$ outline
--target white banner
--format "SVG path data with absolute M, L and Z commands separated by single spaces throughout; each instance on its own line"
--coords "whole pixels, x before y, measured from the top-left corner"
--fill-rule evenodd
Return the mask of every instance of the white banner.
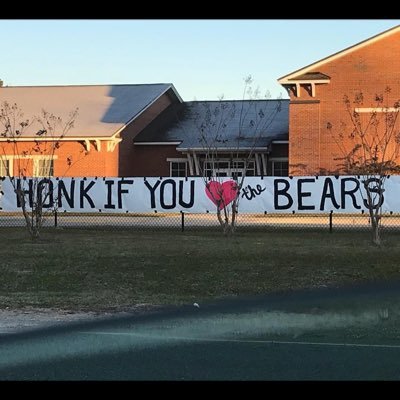
M 236 183 L 229 178 L 208 181 L 207 188 L 203 179 L 199 177 L 187 178 L 153 178 L 134 177 L 130 178 L 53 178 L 49 181 L 44 179 L 39 183 L 50 190 L 50 195 L 44 199 L 44 208 L 73 212 L 115 212 L 119 213 L 180 212 L 203 213 L 216 211 L 218 201 L 229 205 L 237 194 Z M 364 189 L 360 178 L 352 176 L 332 176 L 320 177 L 311 176 L 307 177 L 246 177 L 242 188 L 239 193 L 239 213 L 314 213 L 341 212 L 350 213 L 367 211 Z M 400 212 L 400 176 L 392 176 L 386 180 L 383 195 L 376 194 L 374 201 L 376 207 L 382 205 L 383 212 Z M 6 178 L 1 183 L 1 191 L 0 203 L 1 211 L 20 211 L 21 208 L 10 179 Z M 15 184 L 25 190 L 27 201 L 32 203 L 32 194 L 37 178 L 24 180 L 15 179 Z M 375 187 L 374 177 L 368 182 L 371 188 Z

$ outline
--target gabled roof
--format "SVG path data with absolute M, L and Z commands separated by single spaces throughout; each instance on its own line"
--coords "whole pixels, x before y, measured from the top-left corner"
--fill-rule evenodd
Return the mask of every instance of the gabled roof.
M 172 84 L 124 84 L 120 85 L 82 85 L 60 86 L 30 86 L 0 87 L 0 103 L 6 101 L 11 104 L 16 103 L 24 114 L 24 118 L 30 119 L 40 115 L 42 109 L 59 117 L 66 122 L 70 112 L 78 108 L 78 114 L 73 128 L 67 132 L 66 137 L 90 137 L 104 138 L 112 136 L 121 130 L 161 96 L 169 90 L 174 93 L 177 98 L 182 101 Z M 32 125 L 30 131 L 24 132 L 23 137 L 33 137 L 39 126 Z
M 206 146 L 201 140 L 201 130 L 203 125 L 205 135 L 210 144 L 211 137 L 217 132 L 219 136 L 212 143 L 211 148 L 228 149 L 247 149 L 255 147 L 266 147 L 274 140 L 288 140 L 289 118 L 289 99 L 281 100 L 221 101 L 194 101 L 169 106 L 160 116 L 146 127 L 134 140 L 134 144 L 145 143 L 181 143 L 177 146 L 177 150 L 194 149 L 204 150 Z M 213 123 L 217 123 L 214 127 L 210 127 Z
M 400 31 L 400 25 L 396 26 L 378 34 L 354 45 L 333 54 L 329 56 L 304 67 L 288 74 L 278 79 L 278 82 L 281 84 L 288 83 L 288 81 L 295 79 L 304 74 L 310 72 L 314 72 L 318 70 L 320 66 L 354 51 L 371 44 L 388 36 L 396 33 Z

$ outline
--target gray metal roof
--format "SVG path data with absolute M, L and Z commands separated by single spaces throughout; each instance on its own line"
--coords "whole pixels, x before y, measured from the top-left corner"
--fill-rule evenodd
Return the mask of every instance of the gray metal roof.
M 68 137 L 110 137 L 136 116 L 164 93 L 171 88 L 179 98 L 172 84 L 128 84 L 126 85 L 99 85 L 65 86 L 28 86 L 0 87 L 0 103 L 6 101 L 11 104 L 16 103 L 23 112 L 25 118 L 32 119 L 33 115 L 39 116 L 42 109 L 62 118 L 66 123 L 70 112 L 78 108 L 78 114 L 73 128 L 67 133 Z M 24 132 L 24 136 L 29 137 L 39 130 L 37 126 L 33 125 L 30 131 Z
M 261 147 L 266 147 L 274 140 L 288 140 L 289 116 L 289 100 L 256 100 L 234 101 L 196 101 L 173 105 L 167 109 L 135 138 L 134 143 L 147 142 L 181 142 L 177 149 L 201 149 L 208 148 L 229 149 Z

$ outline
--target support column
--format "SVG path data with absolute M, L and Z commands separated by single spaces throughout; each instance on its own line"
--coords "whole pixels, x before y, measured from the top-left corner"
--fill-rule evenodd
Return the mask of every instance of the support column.
M 267 176 L 267 161 L 264 153 L 261 153 L 262 165 L 263 171 L 263 175 L 266 176 Z
M 200 170 L 199 161 L 197 157 L 197 155 L 193 150 L 193 156 L 195 167 L 195 172 L 198 177 L 200 174 Z
M 263 174 L 261 174 L 260 161 L 259 154 L 257 153 L 254 154 L 256 165 L 256 175 L 259 176 Z
M 193 176 L 194 175 L 193 160 L 190 154 L 188 153 L 187 152 L 187 157 L 188 161 L 189 169 L 190 176 Z

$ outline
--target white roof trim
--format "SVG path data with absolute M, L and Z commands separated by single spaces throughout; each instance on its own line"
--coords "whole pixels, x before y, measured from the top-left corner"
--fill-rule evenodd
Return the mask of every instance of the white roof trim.
M 267 146 L 265 147 L 229 147 L 231 148 L 225 147 L 212 147 L 209 149 L 205 147 L 201 147 L 197 148 L 198 147 L 188 148 L 178 148 L 175 150 L 180 151 L 193 151 L 208 152 L 209 150 L 214 151 L 222 152 L 227 151 L 262 151 L 269 152 L 269 150 Z
M 167 158 L 167 162 L 188 162 L 188 159 L 186 158 Z
M 121 141 L 122 139 L 115 138 L 109 137 L 75 137 L 69 136 L 59 137 L 55 136 L 53 137 L 33 136 L 25 137 L 27 136 L 17 137 L 0 137 L 0 142 L 21 142 L 28 141 L 26 142 L 35 141 L 49 141 L 47 142 L 56 141 L 109 141 L 113 141 L 117 140 Z
M 182 104 L 183 100 L 177 91 L 173 84 L 171 84 L 170 87 L 170 89 L 171 87 L 174 93 Z
M 325 79 L 314 80 L 310 79 L 293 79 L 289 81 L 285 82 L 287 81 L 283 82 L 286 84 L 297 84 L 295 83 L 304 84 L 325 84 L 330 82 L 330 78 L 327 78 Z
M 0 155 L 0 159 L 3 160 L 3 159 L 7 160 L 12 159 L 40 159 L 47 160 L 58 159 L 58 155 L 52 154 L 54 155 L 39 155 L 31 154 L 25 155 L 19 154 L 21 155 Z
M 269 160 L 272 161 L 288 161 L 288 157 L 270 157 Z
M 170 89 L 171 89 L 178 98 L 178 100 L 182 103 L 183 101 L 181 97 L 180 97 L 173 84 L 170 84 L 160 95 L 155 98 L 145 107 L 128 121 L 120 128 L 115 132 L 112 134 L 112 138 L 116 136 L 124 129 L 134 120 L 140 116 L 143 113 L 151 106 L 162 96 Z
M 134 142 L 134 145 L 178 145 L 182 142 Z
M 379 113 L 383 113 L 390 112 L 388 113 L 394 112 L 398 113 L 400 111 L 398 108 L 392 107 L 380 107 L 378 108 L 355 108 L 355 112 L 360 113 L 374 113 L 374 112 Z
M 288 80 L 298 75 L 306 73 L 316 69 L 322 65 L 332 61 L 373 43 L 384 38 L 400 31 L 400 24 L 394 27 L 381 33 L 340 51 L 320 60 L 300 69 L 293 72 L 278 79 L 278 83 L 285 84 L 293 82 Z

